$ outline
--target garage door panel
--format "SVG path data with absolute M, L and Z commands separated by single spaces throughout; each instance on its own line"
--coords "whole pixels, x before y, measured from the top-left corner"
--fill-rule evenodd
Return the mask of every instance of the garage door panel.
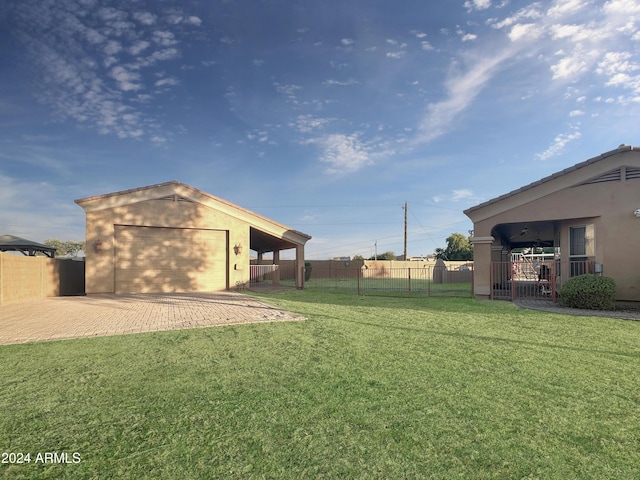
M 225 231 L 214 230 L 116 226 L 116 293 L 189 292 L 217 291 L 227 288 L 227 236 Z

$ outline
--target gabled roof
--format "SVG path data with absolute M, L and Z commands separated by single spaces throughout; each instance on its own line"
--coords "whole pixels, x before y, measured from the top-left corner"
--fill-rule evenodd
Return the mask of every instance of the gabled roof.
M 478 210 L 506 199 L 518 195 L 557 179 L 590 166 L 624 152 L 635 151 L 640 151 L 640 147 L 636 146 L 621 145 L 617 149 L 607 152 L 579 163 L 529 184 L 500 196 L 464 210 L 464 213 L 468 216 Z M 591 182 L 585 181 L 584 184 L 589 183 L 598 183 L 597 179 Z
M 50 257 L 55 257 L 56 248 L 19 237 L 11 235 L 0 235 L 0 251 L 18 251 L 29 256 L 34 256 L 38 251 Z
M 175 180 L 167 182 L 79 199 L 74 201 L 88 213 L 115 207 L 128 205 L 144 201 L 170 198 L 179 201 L 184 201 L 198 203 L 223 212 L 228 215 L 248 223 L 252 228 L 252 238 L 261 239 L 261 243 L 267 242 L 265 236 L 260 233 L 287 240 L 298 245 L 303 245 L 312 237 L 308 235 L 290 228 L 258 214 L 181 182 Z

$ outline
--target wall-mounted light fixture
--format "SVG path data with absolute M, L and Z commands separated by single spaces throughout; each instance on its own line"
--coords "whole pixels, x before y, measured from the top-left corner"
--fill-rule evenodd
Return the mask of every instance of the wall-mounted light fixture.
M 640 218 L 640 209 L 638 209 L 634 211 L 634 215 L 639 218 Z
M 233 248 L 235 255 L 239 255 L 242 253 L 243 247 L 240 243 L 237 243 Z
M 93 245 L 95 254 L 96 253 L 100 253 L 102 250 L 102 242 L 100 239 L 98 239 L 96 240 L 95 241 Z

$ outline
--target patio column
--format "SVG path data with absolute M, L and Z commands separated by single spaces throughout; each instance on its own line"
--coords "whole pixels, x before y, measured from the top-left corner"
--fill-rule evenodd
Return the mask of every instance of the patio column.
M 491 274 L 492 246 L 494 239 L 493 235 L 483 237 L 472 237 L 471 242 L 473 246 L 474 254 L 474 294 L 477 299 L 486 299 L 490 298 L 491 292 Z
M 304 288 L 304 273 L 301 271 L 304 266 L 304 245 L 296 245 L 295 275 L 296 288 L 300 289 Z
M 280 271 L 279 267 L 280 261 L 280 251 L 278 250 L 274 250 L 273 253 L 273 264 L 277 266 L 272 275 L 272 286 L 275 287 L 279 286 L 280 282 Z

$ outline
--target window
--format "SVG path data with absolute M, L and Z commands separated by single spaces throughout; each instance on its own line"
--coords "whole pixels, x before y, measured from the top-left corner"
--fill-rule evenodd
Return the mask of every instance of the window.
M 571 276 L 575 276 L 591 272 L 590 265 L 595 254 L 595 229 L 593 223 L 588 225 L 569 227 L 569 253 L 571 268 Z
M 586 226 L 579 227 L 570 227 L 570 256 L 573 257 L 579 256 L 581 257 L 586 255 Z

